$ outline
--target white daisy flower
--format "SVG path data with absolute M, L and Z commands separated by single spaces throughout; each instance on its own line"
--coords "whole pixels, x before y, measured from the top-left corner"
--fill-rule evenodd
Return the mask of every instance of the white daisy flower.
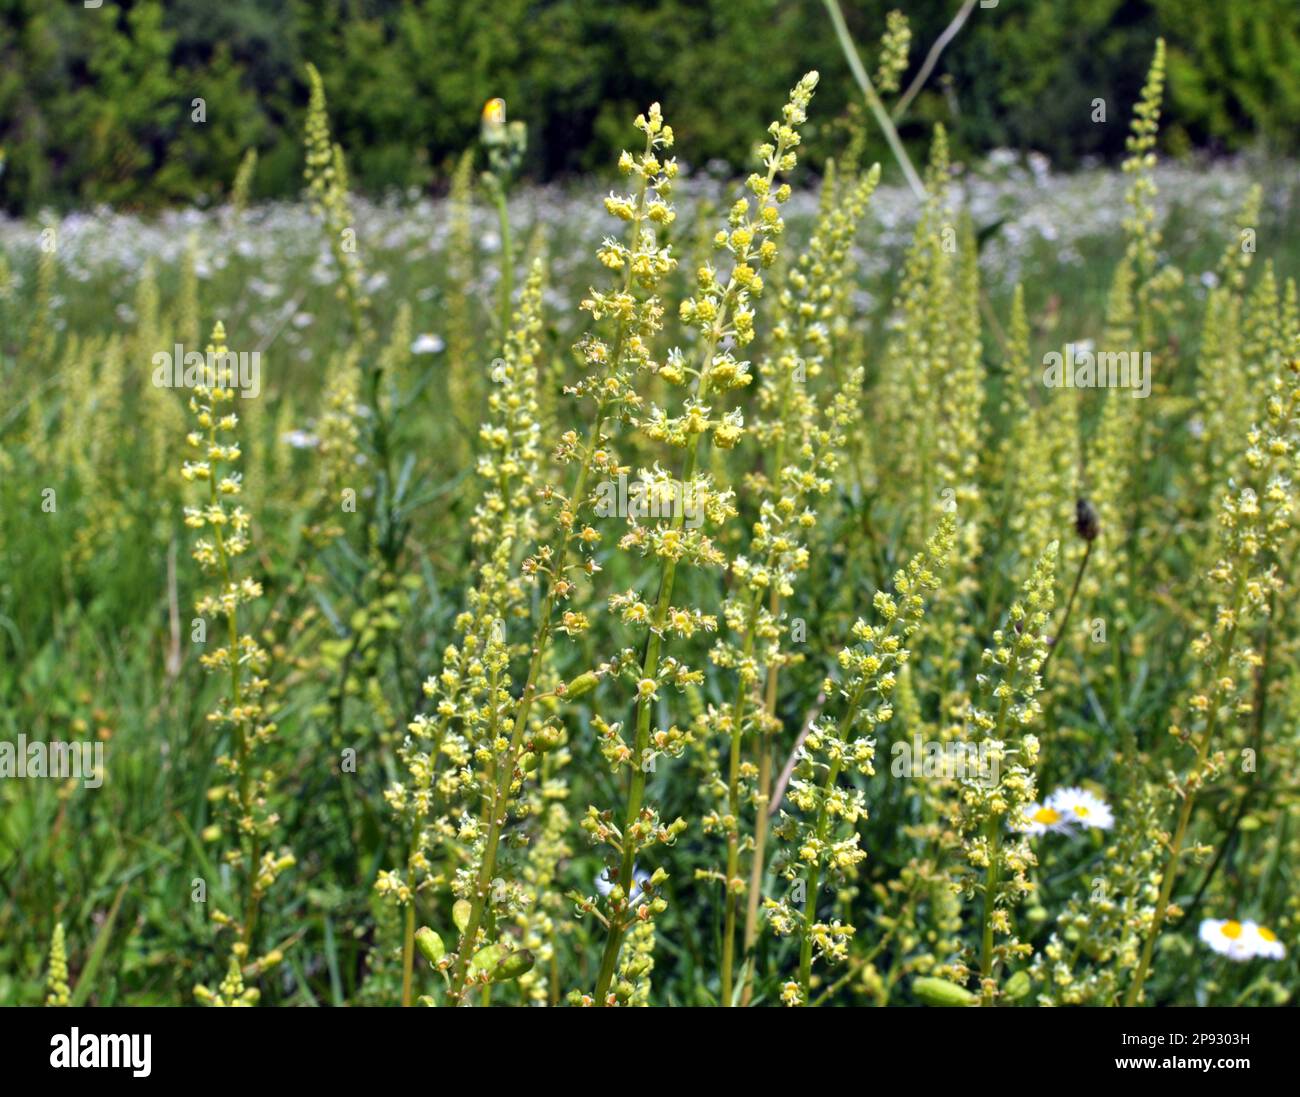
M 1062 789 L 1058 789 L 1049 796 L 1046 803 L 1074 823 L 1086 828 L 1110 829 L 1114 824 L 1114 817 L 1111 809 L 1106 802 L 1096 795 L 1078 787 L 1069 787 Z
M 1245 925 L 1234 920 L 1204 919 L 1199 928 L 1199 938 L 1216 952 L 1238 962 L 1248 960 L 1256 956 L 1256 943 L 1257 937 L 1255 933 L 1247 934 Z
M 312 433 L 298 429 L 294 429 L 281 435 L 281 441 L 295 449 L 313 449 L 319 444 L 319 438 Z
M 643 888 L 649 879 L 649 873 L 634 867 L 633 872 L 634 883 L 628 902 L 634 902 L 641 896 Z M 597 877 L 595 881 L 596 890 L 603 896 L 607 896 L 611 892 L 613 884 L 609 877 L 609 869 L 605 868 Z
M 1243 937 L 1249 939 L 1252 945 L 1255 956 L 1272 960 L 1279 960 L 1285 957 L 1285 948 L 1273 931 L 1252 921 L 1245 921 L 1243 925 Z
M 1048 803 L 1043 804 L 1031 803 L 1025 809 L 1026 824 L 1016 828 L 1024 833 L 1035 836 L 1050 832 L 1060 833 L 1070 830 L 1071 820 L 1062 811 Z
M 412 343 L 410 349 L 412 354 L 428 354 L 440 352 L 445 346 L 445 341 L 439 336 L 435 334 L 421 333 Z

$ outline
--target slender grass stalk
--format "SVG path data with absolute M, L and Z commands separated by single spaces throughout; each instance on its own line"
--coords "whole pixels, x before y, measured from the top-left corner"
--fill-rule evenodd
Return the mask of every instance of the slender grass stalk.
M 867 105 L 880 127 L 915 197 L 924 202 L 926 190 L 899 137 L 893 121 L 884 107 L 870 79 L 863 66 L 844 19 L 838 0 L 823 0 L 834 26 L 838 40 L 854 79 L 862 92 Z
M 908 87 L 896 102 L 891 114 L 891 120 L 896 124 L 901 122 L 909 106 L 922 89 L 933 71 L 942 52 L 961 30 L 975 6 L 976 0 L 963 0 L 962 6 L 952 20 L 931 46 L 922 65 Z
M 1055 652 L 1068 635 L 1068 628 L 1077 595 L 1092 552 L 1092 548 L 1099 532 L 1096 514 L 1089 502 L 1082 498 L 1078 501 L 1076 529 L 1085 540 L 1085 550 L 1079 562 L 1063 614 L 1055 635 L 1040 669 L 1040 675 L 1046 678 L 1046 670 Z
M 513 290 L 513 256 L 511 227 L 505 187 L 495 181 L 490 189 L 498 217 L 498 223 L 501 240 L 501 267 L 500 312 L 502 331 L 508 331 Z

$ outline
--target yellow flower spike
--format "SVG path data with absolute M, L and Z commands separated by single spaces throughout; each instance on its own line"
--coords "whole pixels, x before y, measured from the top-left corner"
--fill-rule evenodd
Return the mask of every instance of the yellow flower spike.
M 70 989 L 68 983 L 68 967 L 63 923 L 59 922 L 55 926 L 50 946 L 46 1006 L 70 1006 Z

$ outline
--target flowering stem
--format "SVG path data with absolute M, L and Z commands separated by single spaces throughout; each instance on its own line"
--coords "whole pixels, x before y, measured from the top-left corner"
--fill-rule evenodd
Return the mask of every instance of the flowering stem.
M 727 835 L 727 864 L 724 884 L 725 903 L 721 976 L 721 1005 L 731 1005 L 738 897 L 732 882 L 738 880 L 739 863 L 740 787 L 739 777 L 745 702 L 749 692 L 748 683 L 741 677 L 732 709 L 728 785 L 728 810 L 730 818 Z M 751 598 L 747 616 L 747 627 L 743 644 L 741 665 L 746 665 L 753 652 L 758 613 L 761 600 L 761 590 L 756 590 Z
M 553 612 L 565 574 L 571 540 L 571 529 L 566 525 L 559 530 L 552 553 L 547 592 L 534 638 L 528 674 L 516 708 L 509 749 L 505 758 L 501 760 L 492 801 L 491 817 L 470 914 L 461 942 L 449 997 L 453 1003 L 458 1003 L 463 995 L 471 950 L 480 926 L 502 827 L 515 761 L 518 757 L 546 651 L 551 637 Z M 585 497 L 594 455 L 599 446 L 607 416 L 607 401 L 601 398 L 582 452 L 582 459 L 567 503 L 574 521 Z M 640 183 L 629 232 L 633 248 L 638 246 L 646 211 L 648 184 L 644 175 Z M 626 319 L 619 318 L 609 360 L 609 371 L 616 370 L 621 362 L 628 327 Z M 630 292 L 633 267 L 629 262 L 624 273 L 623 294 Z M 653 150 L 653 136 L 647 134 L 646 155 Z
M 989 847 L 989 863 L 986 876 L 982 923 L 981 963 L 980 967 L 982 980 L 987 983 L 992 977 L 994 958 L 994 931 L 993 918 L 997 890 L 1001 835 L 1000 817 L 992 814 L 986 824 L 986 835 Z M 986 988 L 983 996 L 984 1004 L 990 1004 L 992 997 L 992 988 Z
M 768 801 L 772 767 L 770 745 L 764 738 L 761 724 L 759 745 L 760 767 L 755 803 L 756 814 L 743 940 L 743 953 L 748 956 L 756 940 L 758 906 L 764 871 L 765 848 L 768 829 Z M 785 448 L 791 392 L 794 384 L 793 375 L 787 370 L 783 380 L 778 420 L 781 425 L 769 473 L 773 479 L 772 488 L 779 495 Z M 731 917 L 725 930 L 724 945 L 724 1004 L 729 1004 L 730 958 L 734 928 L 733 904 L 730 894 L 730 881 L 734 874 L 731 858 L 734 838 L 729 835 L 728 848 L 729 861 L 727 876 L 728 889 L 727 912 Z M 773 661 L 767 670 L 764 706 L 766 724 L 775 716 L 779 662 Z M 781 602 L 780 583 L 771 586 L 769 611 L 773 622 L 779 618 Z M 752 649 L 757 613 L 757 599 L 751 607 L 746 640 L 746 656 Z M 746 975 L 741 1004 L 748 1005 L 752 997 L 754 969 L 751 963 Z M 733 749 L 737 748 L 738 724 L 743 698 L 738 694 L 733 726 Z M 801 311 L 798 320 L 796 345 L 801 347 L 806 323 Z M 739 823 L 738 802 L 730 808 Z M 776 551 L 770 550 L 769 563 Z
M 842 50 L 854 78 L 861 90 L 868 107 L 880 126 L 893 153 L 898 162 L 913 193 L 918 200 L 925 200 L 925 189 L 899 137 L 893 122 L 885 110 L 873 85 L 862 64 L 845 22 L 837 0 L 824 0 Z
M 1185 917 L 1190 920 L 1222 864 L 1245 815 L 1253 796 L 1260 788 L 1258 771 L 1252 770 L 1249 781 L 1239 800 L 1231 821 L 1205 874 L 1187 909 Z M 1273 643 L 1273 624 L 1276 618 L 1276 591 L 1270 594 L 1268 616 L 1264 625 L 1263 660 L 1257 675 L 1254 705 L 1254 724 L 1252 746 L 1257 757 L 1260 752 L 1266 715 Z
M 989 985 L 994 969 L 994 918 L 1000 866 L 1002 818 L 992 811 L 986 823 L 986 835 L 988 843 L 988 865 L 986 873 L 982 919 L 981 960 L 981 978 L 984 983 L 983 1004 L 991 1005 L 994 993 L 993 988 Z M 1020 676 L 1020 664 L 1018 658 L 1002 696 L 991 738 L 1001 741 L 1010 709 L 1012 696 Z
M 1153 954 L 1155 943 L 1160 934 L 1171 897 L 1179 859 L 1194 805 L 1197 787 L 1216 731 L 1221 705 L 1215 704 L 1207 718 L 1205 727 L 1198 742 L 1195 763 L 1181 790 L 1181 804 L 1162 877 L 1151 926 L 1147 934 L 1137 968 L 1124 1001 L 1125 1006 L 1138 1005 Z M 1223 636 L 1213 679 L 1216 685 L 1223 680 L 1231 654 L 1241 606 L 1245 591 L 1245 581 L 1243 577 L 1238 579 L 1232 613 L 1233 624 Z
M 1080 561 L 1067 602 L 1060 625 L 1039 670 L 1040 675 L 1045 679 L 1045 672 L 1052 657 L 1066 635 L 1072 611 L 1081 582 L 1090 557 L 1094 541 L 1090 538 L 1086 543 L 1085 551 Z
M 412 999 L 413 964 L 414 952 L 415 915 L 414 908 L 414 896 L 413 894 L 406 908 L 404 932 L 401 1003 L 403 1007 L 410 1007 Z
M 233 725 L 238 794 L 241 818 L 251 817 L 251 801 L 249 785 L 248 742 L 242 711 L 237 608 L 232 604 L 226 613 L 229 654 L 230 686 L 230 711 L 234 714 Z M 260 855 L 260 843 L 254 828 L 250 845 L 250 859 L 246 869 L 247 892 L 245 898 L 245 913 L 241 930 L 241 941 L 246 947 L 251 945 L 257 908 L 256 877 Z M 230 559 L 226 546 L 221 524 L 213 523 L 212 527 L 219 563 L 223 592 L 230 591 L 232 586 Z M 215 463 L 208 476 L 210 505 L 215 509 L 220 507 Z M 207 433 L 210 448 L 217 448 L 216 415 Z
M 635 844 L 632 840 L 631 832 L 640 814 L 644 796 L 646 773 L 641 761 L 649 744 L 651 709 L 651 698 L 643 697 L 638 701 L 633 763 L 622 833 L 623 853 L 619 882 L 630 899 L 634 868 Z M 666 561 L 661 577 L 653 624 L 647 640 L 640 680 L 655 680 L 675 577 L 676 560 L 671 558 Z M 596 988 L 596 1003 L 604 1006 L 627 925 L 620 917 L 611 918 Z M 688 447 L 681 477 L 682 484 L 691 482 L 695 474 L 700 436 L 696 434 Z M 683 528 L 686 508 L 678 507 L 674 515 L 673 529 Z M 702 401 L 707 393 L 707 368 L 701 377 L 699 397 Z M 711 360 L 717 334 L 709 339 L 707 361 Z
M 637 704 L 633 764 L 626 806 L 620 883 L 629 890 L 633 876 L 636 847 L 632 832 L 642 807 L 646 777 L 643 760 L 649 745 L 652 696 L 641 696 Z M 701 406 L 708 396 L 711 368 L 718 345 L 730 319 L 730 311 L 741 289 L 735 271 L 752 256 L 747 247 L 743 254 L 739 254 L 704 343 L 699 365 L 696 399 Z M 669 556 L 664 563 L 652 626 L 647 639 L 640 680 L 654 682 L 657 676 L 660 653 L 673 591 L 677 559 Z M 622 941 L 628 925 L 622 917 L 612 917 L 597 982 L 595 997 L 598 1005 L 605 1005 Z M 701 433 L 694 433 L 687 444 L 680 481 L 683 487 L 693 482 L 696 473 Z M 765 204 L 788 146 L 786 136 L 781 136 L 770 159 L 765 184 L 756 193 L 763 195 Z M 678 507 L 673 518 L 672 529 L 679 531 L 685 526 L 685 507 Z M 734 910 L 731 923 L 734 931 Z
M 802 991 L 802 1000 L 805 1004 L 810 1000 L 813 930 L 816 919 L 817 896 L 821 885 L 820 852 L 824 846 L 829 823 L 828 798 L 841 770 L 841 753 L 837 752 L 829 764 L 822 786 L 816 828 L 818 859 L 814 864 L 805 898 L 805 922 L 800 949 L 799 981 Z M 844 742 L 858 713 L 867 684 L 865 677 L 857 686 L 849 702 L 848 708 L 837 729 L 837 740 Z
M 756 802 L 756 817 L 743 940 L 744 954 L 749 956 L 757 939 L 758 909 L 765 868 L 765 851 L 769 828 L 769 811 L 772 770 L 771 744 L 763 740 L 760 745 L 760 764 Z M 766 684 L 765 711 L 769 718 L 775 715 L 778 690 L 777 686 L 779 667 L 775 665 L 768 667 Z M 748 1005 L 752 998 L 754 971 L 752 964 L 748 970 L 741 1005 Z M 771 600 L 771 612 L 774 620 L 780 612 L 780 596 L 774 589 Z
M 491 813 L 488 832 L 471 901 L 471 913 L 459 943 L 451 990 L 448 996 L 455 1005 L 463 998 L 471 955 L 475 949 L 494 872 L 499 838 L 507 816 L 507 801 L 526 721 L 517 717 L 506 757 L 501 759 L 491 801 Z M 487 742 L 495 742 L 498 730 L 500 669 L 493 669 L 490 680 L 489 701 L 491 712 L 487 734 Z M 540 645 L 535 647 L 524 696 L 530 697 L 540 665 L 542 650 Z M 549 613 L 543 626 L 549 633 Z

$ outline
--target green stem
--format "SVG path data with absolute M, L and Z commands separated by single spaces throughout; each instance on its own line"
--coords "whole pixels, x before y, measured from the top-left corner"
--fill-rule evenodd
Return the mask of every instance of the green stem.
M 504 186 L 497 180 L 490 187 L 497 212 L 501 238 L 502 256 L 500 318 L 503 340 L 509 330 L 512 294 L 513 290 L 513 263 L 512 240 L 508 208 Z
M 401 1003 L 403 1007 L 410 1007 L 412 999 L 415 919 L 414 904 L 414 895 L 412 895 L 405 914 L 402 979 L 402 994 Z
M 805 895 L 804 927 L 800 948 L 799 984 L 802 989 L 802 998 L 805 1003 L 810 1002 L 812 955 L 812 931 L 816 921 L 817 898 L 821 884 L 820 851 L 810 875 L 809 887 Z M 819 852 L 824 845 L 829 825 L 828 798 L 841 770 L 841 757 L 838 751 L 828 766 L 822 785 L 816 828 L 817 848 Z M 856 686 L 844 716 L 837 727 L 837 739 L 841 744 L 845 741 L 858 714 L 867 685 L 865 677 Z
M 994 933 L 993 918 L 998 884 L 1001 835 L 1000 816 L 992 815 L 986 823 L 986 834 L 989 846 L 989 863 L 986 876 L 982 924 L 981 967 L 982 980 L 987 981 L 992 978 L 994 962 Z M 984 1004 L 991 1004 L 992 990 L 986 988 L 983 993 Z
M 1155 945 L 1163 926 L 1177 873 L 1177 866 L 1195 802 L 1196 792 L 1217 726 L 1221 699 L 1216 688 L 1213 706 L 1199 741 L 1193 768 L 1181 791 L 1181 804 L 1162 877 L 1151 926 L 1145 939 L 1138 965 L 1124 1001 L 1125 1006 L 1136 1006 L 1140 1000 L 1145 979 L 1149 969 Z M 1237 628 L 1235 623 L 1223 637 L 1213 679 L 1216 684 L 1222 681 L 1228 664 Z M 1232 613 L 1234 622 L 1238 619 L 1245 586 L 1245 578 L 1238 578 Z
M 728 782 L 728 811 L 730 819 L 727 836 L 727 859 L 724 886 L 724 921 L 721 975 L 721 1004 L 728 1007 L 732 1001 L 733 974 L 738 897 L 732 882 L 738 880 L 739 866 L 740 786 L 740 761 L 742 749 L 742 733 L 748 687 L 742 676 L 732 708 Z M 741 664 L 745 665 L 752 655 L 762 590 L 754 590 L 748 610 L 746 632 L 743 644 Z
M 1040 676 L 1045 680 L 1045 672 L 1052 657 L 1066 635 L 1072 611 L 1081 582 L 1090 557 L 1094 541 L 1088 540 L 1077 570 L 1061 622 L 1051 645 L 1039 669 Z
M 649 745 L 651 710 L 651 698 L 638 699 L 632 769 L 624 818 L 621 867 L 618 882 L 630 899 L 636 847 L 630 834 L 641 812 L 646 781 L 646 773 L 642 760 Z M 676 559 L 669 559 L 664 566 L 651 629 L 647 641 L 640 679 L 654 681 L 657 674 L 662 641 L 675 579 Z M 596 988 L 597 1005 L 605 1004 L 623 938 L 628 927 L 622 916 L 622 911 L 612 912 Z M 684 485 L 694 478 L 698 455 L 699 435 L 695 435 L 687 451 L 681 479 Z M 684 524 L 684 507 L 678 507 L 674 516 L 673 529 L 680 529 Z M 707 385 L 701 385 L 701 400 Z
M 880 127 L 914 195 L 920 200 L 925 200 L 925 189 L 899 137 L 893 122 L 884 108 L 874 87 L 862 64 L 843 17 L 838 0 L 824 0 L 842 50 L 854 79 L 861 90 L 867 105 Z
M 459 1004 L 463 996 L 468 973 L 469 953 L 473 948 L 481 921 L 503 823 L 515 761 L 519 753 L 549 640 L 558 587 L 565 574 L 571 538 L 570 528 L 566 526 L 559 530 L 553 553 L 547 592 L 533 644 L 528 674 L 516 708 L 510 743 L 505 759 L 501 759 L 493 793 L 491 817 L 468 922 L 462 935 L 449 996 L 451 1004 Z M 568 506 L 575 521 L 585 498 L 594 454 L 599 444 L 606 419 L 607 405 L 602 398 L 590 429 Z M 637 248 L 646 211 L 647 181 L 642 176 L 630 229 L 631 247 Z M 627 331 L 627 321 L 619 319 L 609 361 L 609 371 L 616 370 L 620 362 Z M 624 275 L 623 292 L 627 293 L 631 287 L 632 265 L 628 264 Z M 647 136 L 646 155 L 653 151 L 652 138 Z
M 744 955 L 751 956 L 757 939 L 758 923 L 758 910 L 765 870 L 765 854 L 769 827 L 772 772 L 771 744 L 765 739 L 760 742 L 760 765 L 756 803 L 756 817 L 743 938 Z M 765 702 L 765 714 L 770 719 L 775 715 L 777 698 L 779 666 L 773 665 L 768 668 Z M 752 964 L 748 970 L 741 1001 L 744 1007 L 750 1003 L 753 994 L 754 968 Z M 775 620 L 780 610 L 780 597 L 774 589 L 770 609 Z
M 642 809 L 646 779 L 643 759 L 649 745 L 652 697 L 640 697 L 637 703 L 632 775 L 630 779 L 622 839 L 622 861 L 619 882 L 630 898 L 636 848 L 631 832 Z M 663 566 L 653 620 L 646 644 L 640 680 L 654 682 L 657 675 L 663 635 L 675 582 L 676 558 L 668 558 Z M 700 356 L 696 397 L 701 405 L 708 397 L 711 368 L 716 349 L 730 319 L 729 312 L 739 291 L 734 266 Z M 607 939 L 598 976 L 595 995 L 597 1005 L 605 1006 L 622 942 L 629 924 L 624 918 L 625 911 L 611 911 Z M 695 479 L 701 435 L 697 433 L 688 441 L 680 479 L 683 489 Z M 757 193 L 768 195 L 787 148 L 785 139 L 780 139 L 770 160 L 765 187 Z M 671 524 L 674 530 L 682 530 L 685 520 L 685 506 L 677 507 Z M 754 257 L 747 247 L 737 258 L 736 268 Z

